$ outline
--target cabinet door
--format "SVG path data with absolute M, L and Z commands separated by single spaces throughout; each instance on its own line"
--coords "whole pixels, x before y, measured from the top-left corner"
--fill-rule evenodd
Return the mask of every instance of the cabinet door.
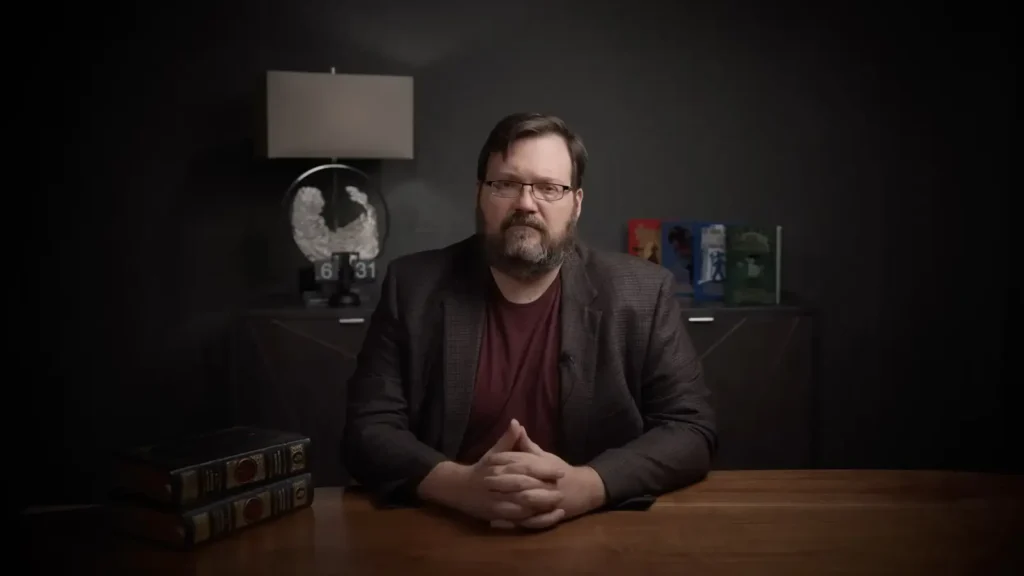
M 317 486 L 347 485 L 348 478 L 341 461 L 341 445 L 345 424 L 348 381 L 355 367 L 355 360 L 365 334 L 365 324 L 342 324 L 335 318 L 299 318 L 258 316 L 245 318 L 236 328 L 233 392 L 234 421 L 302 433 L 311 437 L 311 469 Z
M 687 327 L 702 362 L 706 381 L 711 392 L 718 423 L 719 445 L 714 467 L 718 469 L 786 469 L 811 467 L 813 442 L 813 350 L 811 317 L 796 311 L 726 309 L 713 311 L 684 310 Z

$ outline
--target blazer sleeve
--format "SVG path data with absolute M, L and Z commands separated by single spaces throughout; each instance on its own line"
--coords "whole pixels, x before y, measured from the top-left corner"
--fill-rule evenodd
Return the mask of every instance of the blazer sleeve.
M 434 467 L 447 459 L 443 454 L 420 441 L 409 428 L 409 404 L 402 378 L 406 330 L 402 330 L 395 261 L 391 263 L 382 283 L 379 301 L 371 317 L 363 345 L 357 359 L 357 366 L 348 383 L 347 415 L 342 454 L 347 470 L 358 483 L 373 493 L 378 504 L 386 506 L 409 506 L 417 504 L 416 488 Z
M 714 413 L 709 402 L 709 392 L 704 381 L 701 364 L 684 325 L 681 307 L 673 294 L 671 274 L 666 273 L 660 285 L 647 342 L 640 392 L 640 409 L 644 424 L 644 433 L 626 445 L 605 451 L 589 463 L 605 483 L 608 508 L 629 507 L 638 500 L 650 503 L 656 496 L 688 486 L 705 478 L 710 468 L 717 441 Z

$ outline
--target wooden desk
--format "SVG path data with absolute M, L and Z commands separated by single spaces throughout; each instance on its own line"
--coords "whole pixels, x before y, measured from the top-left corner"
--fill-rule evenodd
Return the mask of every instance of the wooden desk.
M 962 473 L 875 471 L 721 471 L 700 484 L 660 499 L 650 511 L 605 513 L 584 517 L 542 533 L 518 533 L 491 529 L 438 510 L 375 510 L 363 495 L 330 488 L 317 489 L 315 507 L 250 529 L 192 552 L 175 552 L 90 534 L 85 524 L 61 532 L 38 525 L 33 550 L 75 569 L 63 573 L 229 575 L 305 575 L 486 574 L 630 574 L 713 575 L 932 574 L 1008 575 L 1010 565 L 1024 567 L 1024 477 L 990 476 Z

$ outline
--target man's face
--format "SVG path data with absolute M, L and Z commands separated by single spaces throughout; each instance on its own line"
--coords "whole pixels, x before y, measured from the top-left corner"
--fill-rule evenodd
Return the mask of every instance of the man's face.
M 516 197 L 506 198 L 495 195 L 493 187 L 482 183 L 477 197 L 477 229 L 484 237 L 490 264 L 505 273 L 523 280 L 529 280 L 557 267 L 575 242 L 576 223 L 581 210 L 582 190 L 567 192 L 561 199 L 552 201 L 539 200 L 535 197 L 531 186 L 525 186 Z M 499 154 L 493 154 L 489 161 L 485 181 L 505 180 L 523 183 L 550 183 L 571 186 L 573 172 L 571 156 L 565 140 L 556 134 L 521 139 L 512 144 L 504 158 Z

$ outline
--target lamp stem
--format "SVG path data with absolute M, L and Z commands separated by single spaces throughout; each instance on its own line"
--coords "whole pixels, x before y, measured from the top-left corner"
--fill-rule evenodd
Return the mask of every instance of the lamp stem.
M 332 212 L 331 216 L 332 220 L 332 229 L 336 231 L 338 228 L 338 210 L 337 206 L 338 198 L 338 180 L 337 170 L 332 170 L 331 196 Z M 335 164 L 337 159 L 331 158 L 331 164 Z
M 331 193 L 332 205 L 335 209 L 332 212 L 332 219 L 333 229 L 337 230 L 338 226 L 337 203 L 337 172 L 332 169 L 332 182 Z M 336 74 L 336 70 L 334 66 L 329 69 L 332 75 Z M 335 158 L 331 158 L 331 164 L 337 164 L 337 159 Z

